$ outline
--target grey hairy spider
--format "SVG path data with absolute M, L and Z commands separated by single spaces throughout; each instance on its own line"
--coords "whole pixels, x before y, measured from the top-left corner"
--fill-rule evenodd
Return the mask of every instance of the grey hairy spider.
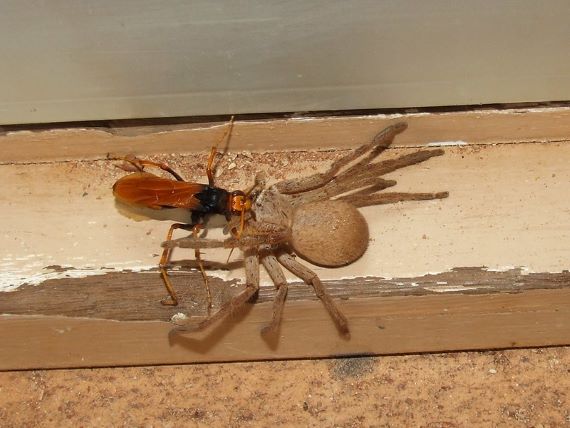
M 383 175 L 404 167 L 417 164 L 444 153 L 441 149 L 422 150 L 388 160 L 373 162 L 393 141 L 396 135 L 408 128 L 406 123 L 400 122 L 388 127 L 376 135 L 373 140 L 333 163 L 327 171 L 302 178 L 285 180 L 267 187 L 264 178 L 259 175 L 251 192 L 252 208 L 246 215 L 245 226 L 238 234 L 236 221 L 230 222 L 232 236 L 226 240 L 202 239 L 192 236 L 163 242 L 165 248 L 177 247 L 198 249 L 213 248 L 239 248 L 243 251 L 246 281 L 245 288 L 228 301 L 215 313 L 197 322 L 189 318 L 173 319 L 181 331 L 196 331 L 204 329 L 233 312 L 255 295 L 259 288 L 259 268 L 260 262 L 267 271 L 277 290 L 273 305 L 273 316 L 269 324 L 261 330 L 263 335 L 275 332 L 279 327 L 288 287 L 282 266 L 311 286 L 329 313 L 340 333 L 349 337 L 348 321 L 314 272 L 296 259 L 295 254 L 315 264 L 333 267 L 351 263 L 363 254 L 368 243 L 368 231 L 365 220 L 356 208 L 373 205 L 410 201 L 440 199 L 448 196 L 448 192 L 428 193 L 408 193 L 384 192 L 384 190 L 395 185 L 397 181 L 382 179 Z M 323 223 L 340 232 L 333 238 L 322 231 Z M 337 244 L 333 252 L 327 244 L 332 241 Z M 325 214 L 330 215 L 325 220 L 320 216 Z

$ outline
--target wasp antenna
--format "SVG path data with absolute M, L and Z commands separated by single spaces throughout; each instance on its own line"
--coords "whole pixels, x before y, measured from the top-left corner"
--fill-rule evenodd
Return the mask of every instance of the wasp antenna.
M 227 138 L 226 146 L 224 149 L 224 153 L 226 152 L 234 122 L 234 116 L 232 115 L 229 122 L 228 126 L 225 131 L 220 140 L 212 146 L 210 154 L 207 165 L 206 172 L 208 179 L 209 185 L 212 186 L 214 185 L 214 176 L 215 168 L 213 168 L 213 162 L 217 152 L 217 147 L 223 140 Z
M 229 264 L 230 259 L 233 252 L 235 248 L 236 247 L 232 247 L 229 254 L 227 259 L 226 264 Z

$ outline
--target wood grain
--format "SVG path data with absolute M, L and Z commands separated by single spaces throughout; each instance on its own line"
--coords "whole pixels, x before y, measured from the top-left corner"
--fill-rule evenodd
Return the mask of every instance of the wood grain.
M 40 286 L 23 286 L 13 292 L 5 294 L 0 301 L 0 313 L 10 315 L 38 315 L 74 317 L 123 321 L 168 321 L 175 313 L 184 312 L 192 316 L 206 316 L 207 301 L 201 275 L 194 271 L 172 273 L 172 281 L 181 301 L 177 307 L 160 306 L 159 301 L 167 295 L 157 270 L 140 273 L 131 272 L 113 273 L 82 278 L 67 278 L 48 280 Z M 570 274 L 567 270 L 559 273 L 526 273 L 519 269 L 499 272 L 477 267 L 455 268 L 451 271 L 409 278 L 361 278 L 330 280 L 324 283 L 329 294 L 336 299 L 347 300 L 367 298 L 379 298 L 452 294 L 466 295 L 504 293 L 521 293 L 529 290 L 570 288 Z M 224 281 L 211 277 L 210 284 L 214 301 L 213 312 L 245 286 L 236 280 Z M 299 282 L 290 284 L 287 298 L 289 303 L 297 301 L 318 301 L 311 287 Z M 258 304 L 271 302 L 275 295 L 274 287 L 262 287 L 254 301 Z
M 383 354 L 558 345 L 570 343 L 570 289 L 530 290 L 517 294 L 447 295 L 355 299 L 341 302 L 341 308 L 351 321 L 352 335 L 350 341 L 339 337 L 328 315 L 316 301 L 292 301 L 286 308 L 278 342 L 265 342 L 258 333 L 271 314 L 271 304 L 264 303 L 248 307 L 206 335 L 182 336 L 171 332 L 170 324 L 156 321 L 123 322 L 62 317 L 4 316 L 1 323 L 0 370 L 42 368 L 167 364 L 198 362 L 231 361 Z

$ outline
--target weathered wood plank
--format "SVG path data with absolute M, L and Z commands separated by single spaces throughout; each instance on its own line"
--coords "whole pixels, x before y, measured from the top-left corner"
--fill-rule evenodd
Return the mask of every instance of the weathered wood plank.
M 180 299 L 179 307 L 160 306 L 159 301 L 167 295 L 157 270 L 143 273 L 125 272 L 78 278 L 65 278 L 49 280 L 39 286 L 22 286 L 16 291 L 4 294 L 0 300 L 0 313 L 12 315 L 39 315 L 75 317 L 124 321 L 169 321 L 174 314 L 182 312 L 192 316 L 206 316 L 206 298 L 201 275 L 195 272 L 178 272 L 172 274 L 172 280 Z M 570 273 L 566 271 L 558 273 L 526 273 L 517 268 L 503 272 L 489 271 L 484 268 L 456 268 L 451 271 L 409 278 L 360 278 L 331 280 L 324 282 L 329 294 L 334 298 L 344 300 L 356 299 L 457 294 L 464 295 L 506 293 L 517 293 L 538 289 L 570 289 Z M 213 311 L 243 288 L 236 279 L 227 282 L 213 277 L 210 284 L 215 305 Z M 312 288 L 301 283 L 290 284 L 287 302 L 317 300 Z M 273 287 L 262 287 L 255 302 L 259 304 L 272 301 L 275 294 Z
M 167 323 L 154 321 L 128 322 L 61 317 L 3 316 L 1 321 L 0 370 L 42 368 L 164 364 L 218 361 L 234 361 L 380 354 L 559 345 L 570 343 L 570 289 L 530 290 L 514 294 L 506 293 L 475 295 L 440 295 L 355 299 L 341 302 L 341 307 L 351 321 L 352 335 L 350 341 L 339 337 L 325 310 L 315 301 L 293 301 L 285 308 L 285 317 L 278 342 L 265 342 L 258 333 L 271 314 L 271 304 L 265 303 L 247 307 L 207 335 L 181 336 L 169 333 L 172 327 Z

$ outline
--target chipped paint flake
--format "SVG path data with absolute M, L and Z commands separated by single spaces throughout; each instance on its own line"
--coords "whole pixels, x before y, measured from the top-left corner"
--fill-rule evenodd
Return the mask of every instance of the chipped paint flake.
M 0 291 L 9 292 L 14 291 L 21 286 L 26 284 L 33 285 L 38 285 L 48 280 L 66 278 L 81 278 L 89 276 L 108 274 L 108 270 L 82 269 L 69 269 L 71 270 L 59 271 L 47 270 L 44 272 L 25 275 L 9 272 L 4 272 L 0 273 Z
M 490 272 L 506 272 L 510 271 L 515 270 L 521 271 L 519 272 L 524 275 L 532 273 L 538 273 L 535 271 L 530 269 L 529 267 L 525 266 L 524 266 L 502 265 L 504 266 L 487 267 L 486 270 Z M 552 272 L 550 273 L 554 273 L 556 272 Z
M 426 144 L 426 146 L 431 147 L 435 147 L 460 146 L 464 146 L 468 145 L 468 143 L 464 141 L 459 140 L 457 141 L 449 141 L 433 142 Z
M 458 286 L 425 286 L 424 289 L 430 291 L 438 293 L 447 293 L 460 292 L 470 290 L 480 289 L 483 287 L 478 287 Z

